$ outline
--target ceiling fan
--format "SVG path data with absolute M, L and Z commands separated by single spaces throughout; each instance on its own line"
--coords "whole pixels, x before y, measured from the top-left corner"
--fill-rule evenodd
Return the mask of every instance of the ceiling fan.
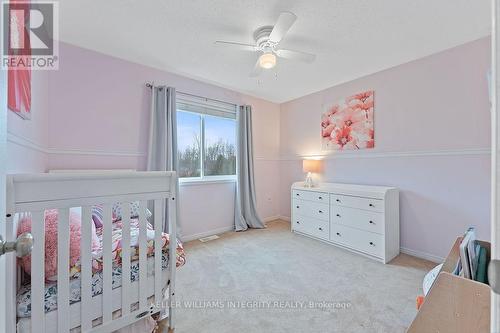
M 237 48 L 241 50 L 257 52 L 261 53 L 250 75 L 253 77 L 258 76 L 262 71 L 262 69 L 269 69 L 274 67 L 277 61 L 277 57 L 309 63 L 315 61 L 316 55 L 304 52 L 285 49 L 280 48 L 280 43 L 296 20 L 297 16 L 290 12 L 282 12 L 274 26 L 266 26 L 258 28 L 253 35 L 256 44 L 249 44 L 236 42 L 222 41 L 216 41 L 215 45 Z

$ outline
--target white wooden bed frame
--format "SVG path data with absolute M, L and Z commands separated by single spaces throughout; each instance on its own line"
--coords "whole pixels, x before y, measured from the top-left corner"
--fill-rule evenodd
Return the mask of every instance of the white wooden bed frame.
M 32 332 L 68 332 L 74 328 L 83 332 L 110 332 L 131 324 L 148 315 L 161 312 L 164 317 L 168 316 L 170 330 L 174 330 L 175 320 L 175 283 L 176 261 L 176 172 L 141 172 L 125 171 L 117 172 L 101 171 L 62 173 L 11 175 L 7 176 L 7 221 L 8 228 L 7 241 L 15 240 L 17 215 L 31 213 L 34 244 L 31 256 L 31 314 Z M 130 282 L 130 275 L 130 251 L 122 251 L 122 284 L 121 288 L 112 289 L 112 204 L 122 202 L 123 216 L 123 231 L 122 248 L 130 248 L 130 215 L 128 202 L 140 201 L 139 228 L 139 281 Z M 44 209 L 59 209 L 58 237 L 57 310 L 45 313 L 44 306 L 45 279 L 44 274 Z M 69 305 L 69 211 L 71 207 L 82 207 L 81 264 L 81 301 Z M 104 213 L 103 236 L 103 293 L 92 297 L 91 236 L 91 209 L 94 204 L 102 204 Z M 167 207 L 170 239 L 168 269 L 162 272 L 161 246 L 154 246 L 154 276 L 147 277 L 147 223 L 145 211 L 148 201 L 154 201 L 154 243 L 160 245 L 165 203 Z M 11 305 L 8 309 L 8 332 L 16 332 L 16 293 L 20 280 L 14 256 L 8 256 L 8 283 L 11 287 L 6 292 Z M 116 310 L 121 310 L 121 315 L 117 316 Z

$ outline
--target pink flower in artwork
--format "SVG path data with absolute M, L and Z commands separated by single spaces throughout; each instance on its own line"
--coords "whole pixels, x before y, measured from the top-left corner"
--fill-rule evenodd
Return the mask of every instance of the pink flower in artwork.
M 374 148 L 374 130 L 373 123 L 374 101 L 374 91 L 366 91 L 346 98 L 338 103 L 328 107 L 326 111 L 322 116 L 322 120 L 321 124 L 323 145 L 325 148 L 341 150 L 344 149 L 349 149 Z
M 374 129 L 373 128 L 369 129 L 369 131 L 370 138 L 367 142 L 366 144 L 366 148 L 374 148 Z
M 368 110 L 374 107 L 374 101 L 372 100 L 367 100 L 361 104 L 360 108 L 366 111 L 367 110 Z
M 354 105 L 353 106 L 354 109 L 362 110 L 364 112 L 364 116 L 366 119 L 370 119 L 371 113 L 373 112 L 373 108 L 374 104 L 373 100 L 369 100 L 365 102 L 359 102 Z
M 373 148 L 374 144 L 374 142 L 373 129 L 369 127 L 370 123 L 365 123 L 368 125 L 367 127 L 362 128 L 358 130 L 352 134 L 355 138 L 357 143 L 357 147 L 360 148 Z
M 349 97 L 346 99 L 347 103 L 349 103 L 354 100 L 358 100 L 364 103 L 366 101 L 373 96 L 374 91 L 368 91 L 360 93 L 359 93 Z
M 332 132 L 335 128 L 335 124 L 329 124 L 326 128 L 322 128 L 322 137 L 330 137 L 330 136 Z
M 352 108 L 356 109 L 360 109 L 364 111 L 367 111 L 373 108 L 374 104 L 373 100 L 368 100 L 364 102 L 362 102 L 358 100 L 356 100 L 356 103 L 353 103 Z
M 339 147 L 339 149 L 343 149 L 347 144 L 355 145 L 354 140 L 354 139 L 351 134 L 351 127 L 347 126 L 338 129 L 330 135 L 335 138 L 334 139 L 336 143 Z
M 374 148 L 374 139 L 371 139 L 367 141 L 366 144 L 366 148 Z
M 336 114 L 339 110 L 339 106 L 337 105 L 335 105 L 331 107 L 326 114 L 328 116 L 330 116 Z
M 330 126 L 330 119 L 326 114 L 322 116 L 322 122 L 321 124 L 322 128 L 326 128 L 329 124 Z
M 353 128 L 362 128 L 364 124 L 363 123 L 365 120 L 365 116 L 364 112 L 359 109 L 353 109 L 349 107 L 344 109 L 340 117 L 340 123 L 345 126 Z

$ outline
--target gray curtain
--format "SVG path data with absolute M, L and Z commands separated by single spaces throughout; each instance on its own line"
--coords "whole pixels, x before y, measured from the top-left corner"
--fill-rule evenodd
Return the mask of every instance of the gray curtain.
M 254 176 L 253 153 L 252 128 L 252 113 L 251 106 L 247 105 L 240 106 L 237 118 L 238 127 L 237 140 L 237 178 L 236 191 L 235 214 L 235 230 L 240 232 L 249 228 L 265 228 L 264 224 L 258 215 L 256 209 L 256 196 Z
M 150 131 L 149 139 L 147 167 L 147 171 L 178 171 L 178 166 L 177 143 L 176 108 L 176 88 L 160 86 L 152 86 L 151 91 Z M 164 231 L 168 231 L 168 215 L 166 209 L 166 201 L 162 208 Z M 177 182 L 177 196 L 176 200 L 177 210 L 177 234 L 180 235 L 181 231 L 178 215 L 179 195 L 179 188 Z

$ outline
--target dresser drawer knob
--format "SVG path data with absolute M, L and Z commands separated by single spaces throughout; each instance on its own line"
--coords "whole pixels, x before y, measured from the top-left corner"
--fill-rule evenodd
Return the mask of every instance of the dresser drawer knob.
M 372 242 L 368 243 L 373 246 L 374 246 L 376 245 Z
M 296 193 L 296 196 L 300 196 L 300 194 L 298 193 Z
M 342 201 L 339 199 L 335 199 L 337 200 L 335 201 L 340 203 Z
M 369 223 L 374 225 L 376 223 L 370 220 Z
M 317 211 L 321 214 L 324 212 L 321 210 Z
M 336 214 L 336 216 L 340 218 L 342 216 L 340 214 Z
M 321 227 L 317 228 L 321 231 L 323 231 L 323 229 Z
M 338 231 L 336 234 L 337 236 L 341 236 L 341 235 Z
M 297 208 L 299 208 L 298 204 L 296 207 Z
M 320 200 L 324 199 L 320 196 L 317 198 Z
M 295 222 L 298 224 L 300 224 L 300 222 L 298 221 Z
M 371 203 L 370 202 L 369 207 L 373 207 L 375 206 Z

